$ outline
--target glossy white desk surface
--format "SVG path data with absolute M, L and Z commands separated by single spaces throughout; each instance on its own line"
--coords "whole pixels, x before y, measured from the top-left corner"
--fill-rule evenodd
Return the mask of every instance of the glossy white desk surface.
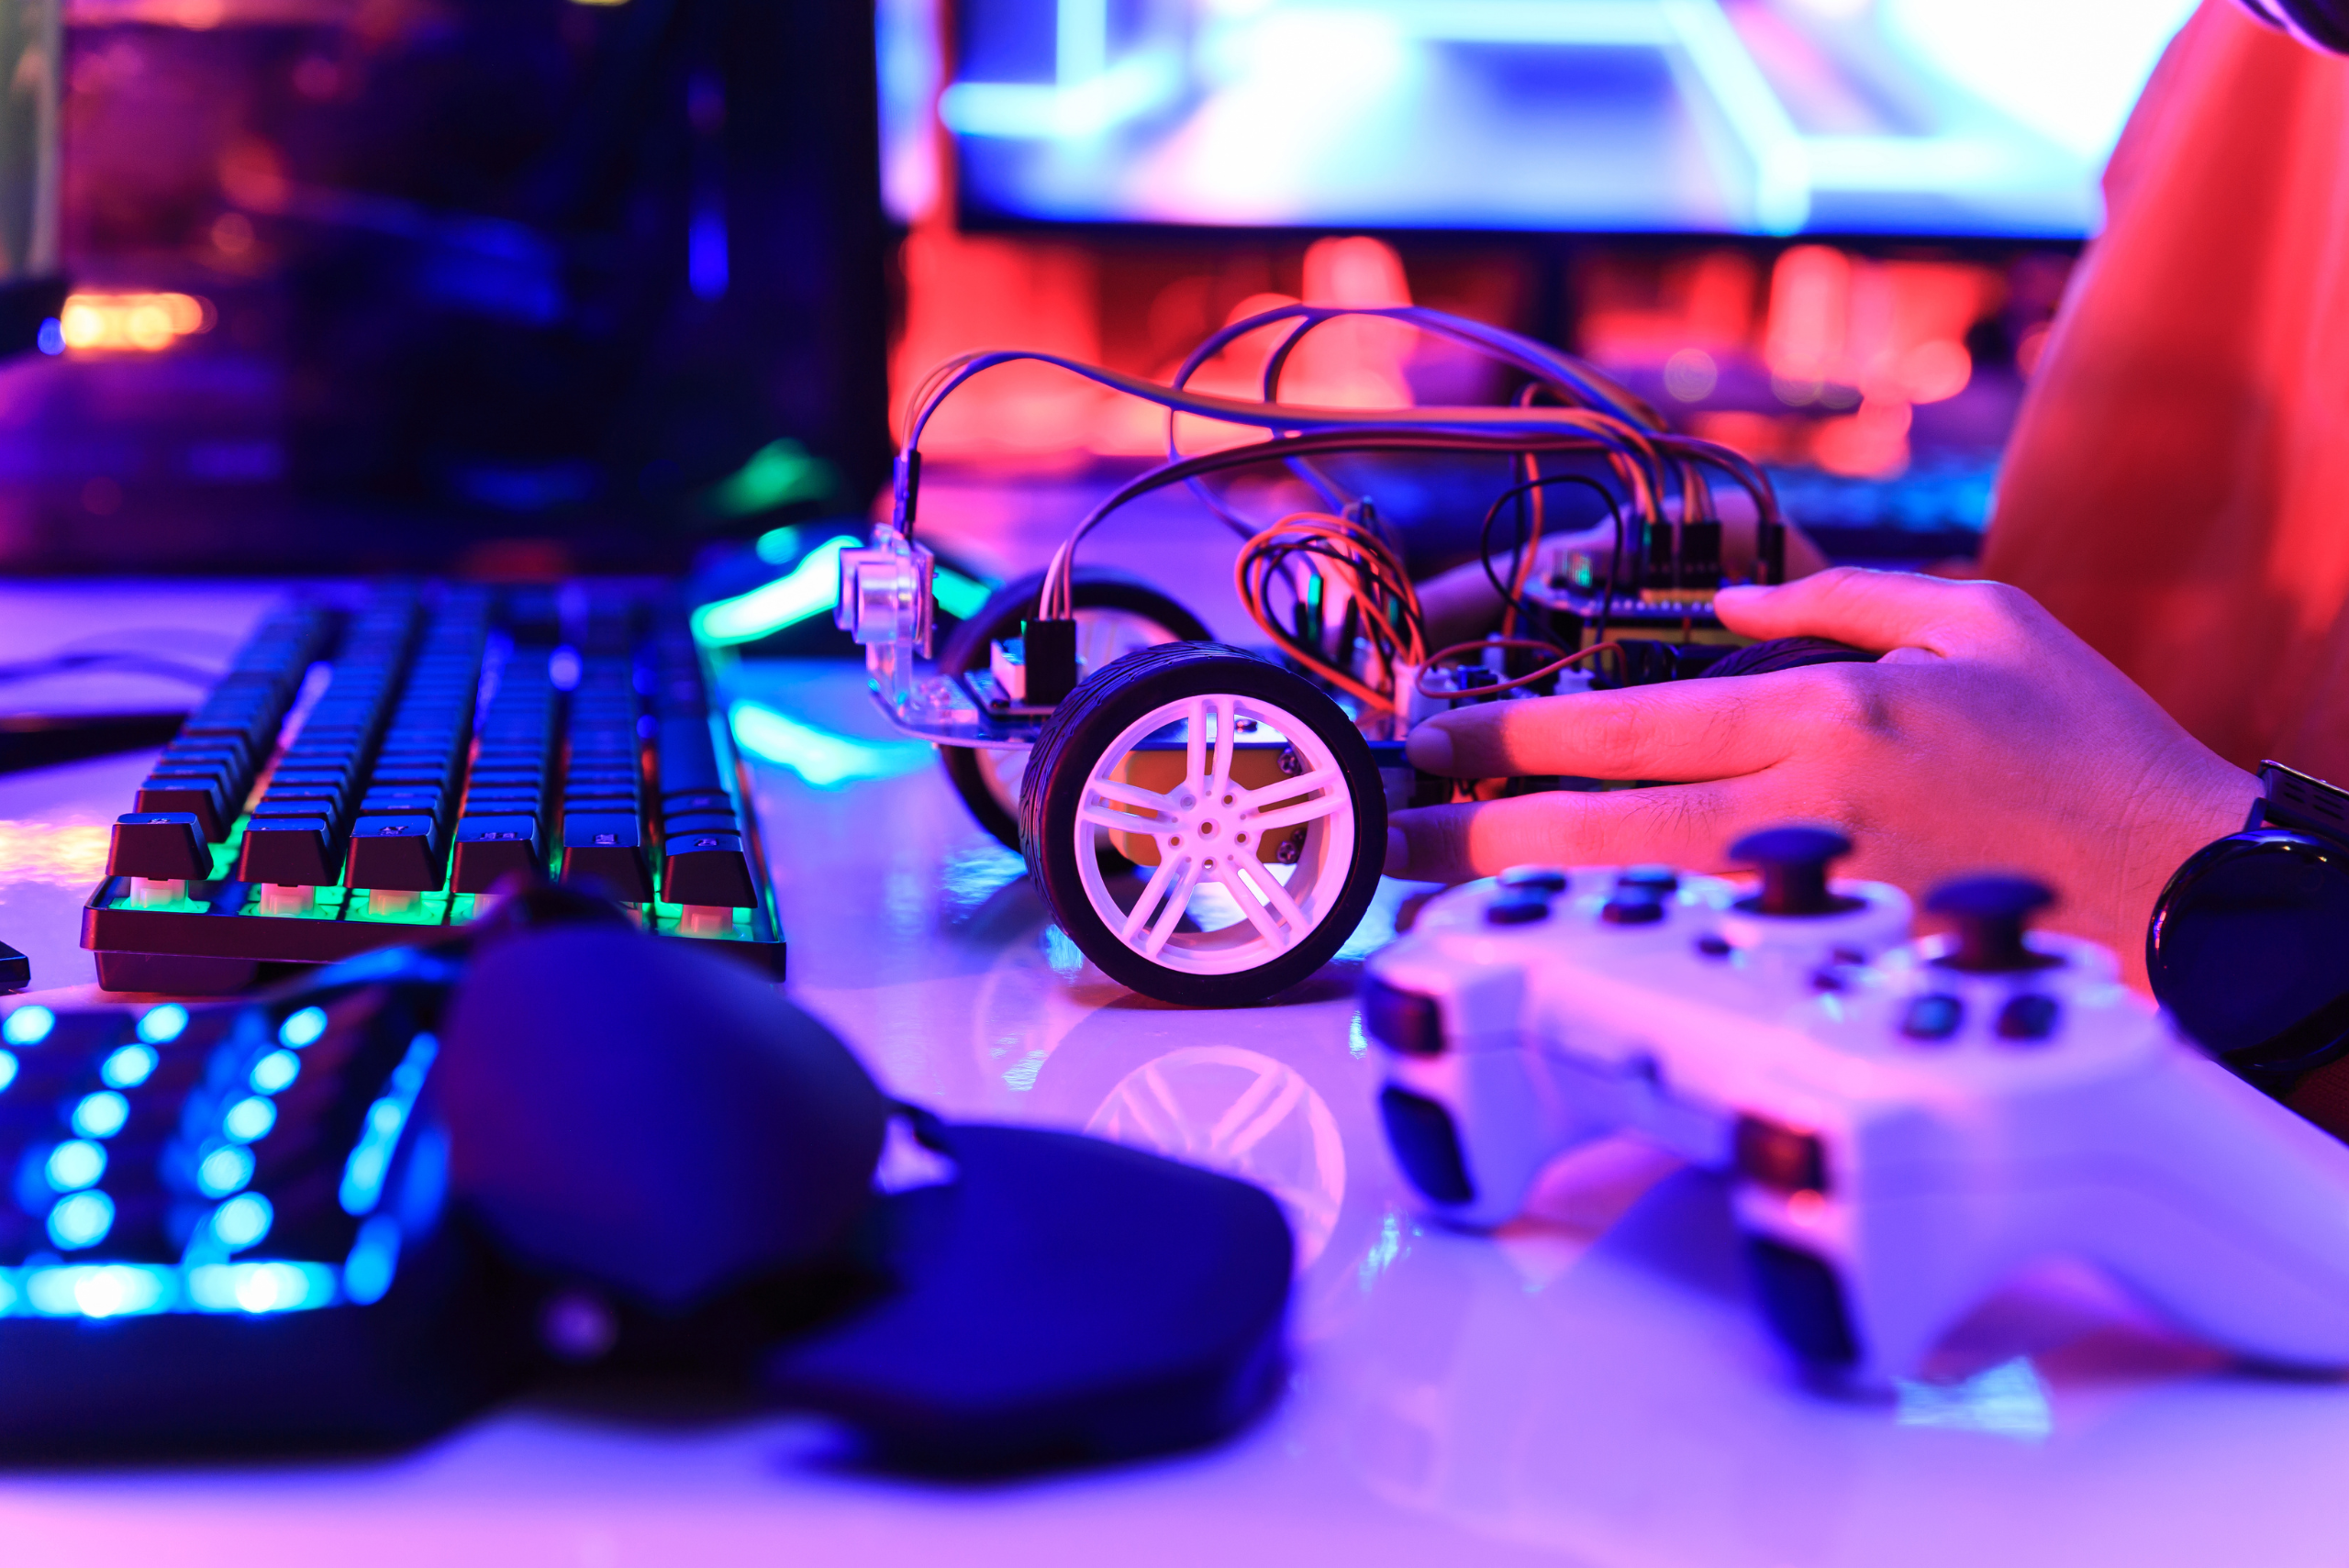
M 786 767 L 763 767 L 758 797 L 790 942 L 791 994 L 833 1023 L 892 1091 L 956 1116 L 1096 1129 L 1262 1180 L 1286 1199 L 1304 1245 L 1294 1313 L 1295 1373 L 1286 1399 L 1264 1423 L 1214 1452 L 1007 1485 L 941 1485 L 841 1472 L 819 1426 L 792 1418 L 653 1421 L 523 1401 L 399 1458 L 0 1474 L 0 1563 L 19 1564 L 300 1564 L 1162 1563 L 1557 1562 L 1655 1568 L 2082 1564 L 2337 1564 L 2349 1558 L 2349 1387 L 2239 1373 L 2078 1282 L 2054 1277 L 1978 1315 L 1948 1355 L 1953 1379 L 1872 1405 L 1831 1401 L 1798 1386 L 1748 1306 L 1719 1189 L 1629 1146 L 1596 1150 L 1550 1177 L 1534 1216 L 1489 1239 L 1423 1226 L 1383 1148 L 1371 1106 L 1379 1064 L 1358 1028 L 1352 958 L 1278 1004 L 1233 1012 L 1177 1011 L 1107 984 L 1046 922 L 1016 860 L 968 823 L 926 748 L 888 738 L 845 664 L 749 668 L 737 692 L 847 740 L 859 778 L 818 788 Z M 30 952 L 42 987 L 87 983 L 72 925 L 104 834 L 146 761 L 131 756 L 0 780 L 0 937 Z M 85 621 L 120 618 L 94 590 L 0 588 L 0 657 L 21 658 L 50 644 L 22 630 L 32 609 L 71 594 Z M 262 601 L 250 590 L 156 589 L 139 614 L 238 628 Z M 1376 943 L 1406 886 L 1390 884 L 1352 952 Z

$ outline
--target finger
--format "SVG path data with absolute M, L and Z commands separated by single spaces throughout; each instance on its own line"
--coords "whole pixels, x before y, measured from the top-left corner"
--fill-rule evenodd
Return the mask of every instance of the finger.
M 2014 591 L 1991 584 L 1954 582 L 1915 573 L 1836 567 L 1776 586 L 1734 586 L 1719 591 L 1714 605 L 1725 627 L 1756 640 L 1806 635 L 1831 638 L 1878 653 L 1903 647 L 1923 648 L 1946 656 L 1977 644 L 1989 618 L 2003 612 Z
M 1664 863 L 1694 868 L 1716 866 L 1734 832 L 1743 793 L 1733 785 L 1698 784 L 1593 793 L 1557 791 L 1479 804 L 1425 807 L 1397 812 L 1390 818 L 1386 873 L 1421 880 L 1455 882 L 1495 873 L 1515 864 Z
M 1782 721 L 1789 706 L 1813 695 L 1820 681 L 1808 670 L 1742 680 L 1701 681 L 1480 704 L 1435 716 L 1412 728 L 1406 751 L 1412 764 L 1432 774 L 1474 778 L 1559 774 L 1614 780 L 1698 780 L 1729 777 L 1759 770 L 1785 759 L 1800 728 Z

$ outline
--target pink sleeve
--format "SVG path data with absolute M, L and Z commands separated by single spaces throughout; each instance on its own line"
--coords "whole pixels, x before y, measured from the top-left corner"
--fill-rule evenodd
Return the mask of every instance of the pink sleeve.
M 2349 780 L 2349 63 L 2318 53 L 2246 17 L 2232 0 L 2206 0 L 2158 68 L 2108 170 L 2109 223 L 2076 273 L 2009 449 L 1984 561 L 1986 573 L 2027 589 L 2137 680 L 2202 740 L 2240 763 L 2274 754 L 2312 772 Z

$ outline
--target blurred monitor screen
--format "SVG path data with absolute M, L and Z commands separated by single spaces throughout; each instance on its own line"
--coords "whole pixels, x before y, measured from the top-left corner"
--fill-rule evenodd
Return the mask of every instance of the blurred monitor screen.
M 954 73 L 938 98 L 967 217 L 992 221 L 1602 233 L 1920 235 L 2066 239 L 2100 225 L 2099 173 L 2133 100 L 2194 0 L 957 0 Z

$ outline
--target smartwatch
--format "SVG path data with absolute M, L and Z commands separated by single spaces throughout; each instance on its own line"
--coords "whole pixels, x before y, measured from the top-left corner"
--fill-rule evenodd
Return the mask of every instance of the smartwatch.
M 2245 828 L 2199 850 L 2171 877 L 2156 904 L 2147 937 L 2147 965 L 2153 992 L 2185 1033 L 2230 1069 L 2334 1134 L 2349 1139 L 2349 793 L 2270 761 L 2259 772 L 2264 796 L 2253 806 Z

